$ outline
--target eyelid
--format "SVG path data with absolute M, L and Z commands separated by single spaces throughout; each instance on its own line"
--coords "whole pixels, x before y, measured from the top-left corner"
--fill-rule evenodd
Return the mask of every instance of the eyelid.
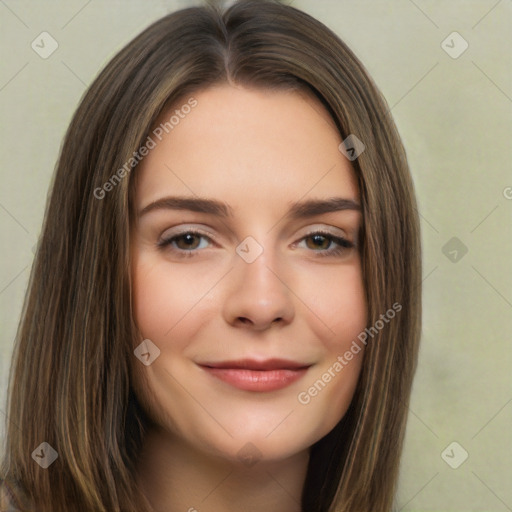
M 168 238 L 172 236 L 177 236 L 184 233 L 193 232 L 207 236 L 214 239 L 218 236 L 213 232 L 199 224 L 178 224 L 180 225 L 168 228 L 160 235 L 160 238 L 164 238 L 164 234 L 170 232 L 165 238 Z M 332 226 L 326 226 L 323 224 L 316 224 L 318 225 L 308 226 L 303 234 L 299 235 L 300 238 L 312 234 L 320 232 L 338 237 L 346 238 L 347 234 L 345 230 Z
M 346 239 L 349 242 L 350 236 L 348 231 L 338 227 L 322 224 L 314 224 L 316 225 L 309 226 L 305 229 L 304 233 L 300 235 L 300 239 L 318 233 L 334 237 Z
M 216 241 L 216 235 L 210 231 L 196 224 L 181 224 L 178 226 L 166 229 L 160 236 L 159 239 L 162 241 L 168 240 L 174 237 L 189 233 L 200 235 L 208 238 L 213 241 Z
M 333 243 L 335 247 L 324 250 L 309 250 L 319 256 L 335 256 L 340 253 L 353 248 L 357 249 L 358 245 L 357 240 L 351 241 L 342 229 L 331 226 L 320 225 L 308 226 L 307 231 L 298 238 L 291 245 L 296 248 L 302 242 L 315 235 L 320 235 L 329 239 Z M 169 228 L 162 233 L 156 245 L 161 248 L 171 245 L 175 239 L 187 234 L 191 234 L 208 240 L 209 245 L 215 244 L 218 248 L 219 244 L 216 240 L 216 235 L 207 230 L 192 224 L 188 225 L 182 224 L 181 225 Z M 192 249 L 188 251 L 184 249 L 173 249 L 179 254 L 191 256 L 205 249 Z
M 302 236 L 302 237 L 291 245 L 295 246 L 301 242 L 316 235 L 322 236 L 332 241 L 339 247 L 347 248 L 352 247 L 357 247 L 355 242 L 353 242 L 346 237 L 345 236 L 335 235 L 330 232 L 326 231 L 319 230 L 315 230 Z M 313 251 L 316 252 L 330 252 L 328 251 Z

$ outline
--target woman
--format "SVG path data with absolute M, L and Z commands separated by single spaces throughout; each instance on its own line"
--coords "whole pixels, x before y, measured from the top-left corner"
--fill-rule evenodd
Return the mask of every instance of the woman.
M 353 53 L 327 28 L 301 11 L 272 2 L 247 0 L 221 13 L 211 8 L 194 8 L 173 13 L 152 25 L 115 56 L 88 90 L 70 125 L 59 160 L 19 330 L 10 383 L 7 447 L 2 469 L 4 499 L 21 510 L 56 511 L 80 510 L 129 511 L 173 510 L 386 511 L 392 508 L 420 330 L 420 245 L 413 187 L 400 140 L 382 97 Z

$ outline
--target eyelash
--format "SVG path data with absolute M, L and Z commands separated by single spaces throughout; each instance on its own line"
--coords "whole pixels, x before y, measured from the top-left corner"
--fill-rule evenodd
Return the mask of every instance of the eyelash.
M 333 249 L 314 251 L 318 257 L 334 256 L 334 257 L 343 255 L 345 251 L 355 247 L 355 244 L 342 237 L 339 237 L 325 231 L 318 230 L 307 234 L 298 242 L 301 242 L 318 235 L 326 238 L 332 243 L 337 244 L 337 246 Z M 187 235 L 199 236 L 213 242 L 213 240 L 208 236 L 201 232 L 193 230 L 188 230 L 166 239 L 160 241 L 156 244 L 161 250 L 165 249 L 178 239 Z M 187 258 L 196 256 L 198 251 L 197 249 L 189 249 L 191 250 L 171 248 L 173 249 L 171 250 L 181 257 Z

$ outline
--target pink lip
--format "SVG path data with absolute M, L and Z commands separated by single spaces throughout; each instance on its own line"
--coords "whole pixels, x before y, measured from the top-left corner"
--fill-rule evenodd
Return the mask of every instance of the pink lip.
M 275 359 L 270 359 L 265 361 L 245 360 L 229 361 L 217 363 L 210 363 L 200 364 L 201 367 L 211 375 L 241 390 L 265 392 L 278 390 L 286 387 L 301 378 L 306 372 L 310 365 L 285 360 Z

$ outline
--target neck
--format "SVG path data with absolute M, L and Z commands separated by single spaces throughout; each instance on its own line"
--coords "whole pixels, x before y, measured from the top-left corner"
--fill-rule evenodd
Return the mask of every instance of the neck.
M 153 429 L 146 434 L 139 461 L 137 478 L 143 492 L 155 512 L 224 512 L 228 510 L 243 510 L 247 512 L 301 512 L 301 498 L 309 457 L 308 452 L 302 452 L 287 459 L 276 461 L 265 461 L 261 460 L 250 466 L 205 454 L 166 433 Z

